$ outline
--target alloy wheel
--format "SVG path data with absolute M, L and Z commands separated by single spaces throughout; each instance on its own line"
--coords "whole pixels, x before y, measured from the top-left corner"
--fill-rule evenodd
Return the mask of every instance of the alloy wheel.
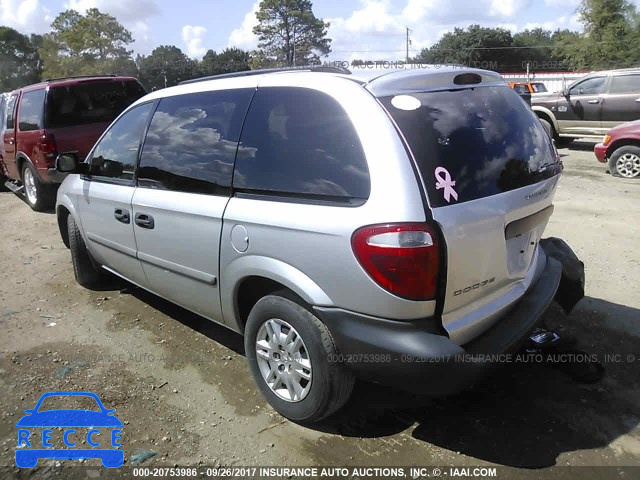
M 631 178 L 636 177 L 640 175 L 640 156 L 632 153 L 625 153 L 619 157 L 616 163 L 616 167 L 617 173 L 626 178 Z
M 298 402 L 303 400 L 310 391 L 312 379 L 312 367 L 309 353 L 301 336 L 291 325 L 280 319 L 273 318 L 266 321 L 262 324 L 257 334 L 256 341 L 257 364 L 264 380 L 271 390 L 281 399 L 290 402 Z

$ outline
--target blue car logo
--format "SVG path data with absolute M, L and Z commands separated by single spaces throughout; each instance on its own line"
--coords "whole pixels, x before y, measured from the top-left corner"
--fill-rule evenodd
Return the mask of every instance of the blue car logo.
M 16 465 L 21 468 L 31 468 L 36 466 L 39 459 L 85 459 L 100 458 L 103 466 L 109 468 L 118 468 L 124 464 L 124 453 L 120 444 L 122 422 L 114 414 L 114 410 L 105 408 L 96 393 L 77 391 L 61 391 L 59 392 L 49 392 L 42 395 L 34 408 L 25 410 L 26 415 L 17 422 L 18 432 L 18 447 L 15 454 Z M 89 397 L 94 399 L 100 411 L 79 409 L 63 409 L 39 411 L 44 400 L 50 397 Z M 53 427 L 62 429 L 61 442 L 66 448 L 55 448 L 53 441 Z M 41 429 L 41 443 L 30 439 L 36 429 Z M 83 441 L 92 448 L 76 448 L 76 445 Z M 80 434 L 75 428 L 89 428 L 85 435 Z

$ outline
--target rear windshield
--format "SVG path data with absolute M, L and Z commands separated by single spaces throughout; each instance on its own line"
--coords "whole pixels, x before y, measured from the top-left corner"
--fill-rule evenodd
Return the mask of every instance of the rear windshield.
M 391 96 L 380 99 L 396 122 L 408 143 L 427 188 L 431 206 L 435 207 L 475 200 L 526 186 L 550 177 L 559 171 L 555 168 L 541 168 L 557 161 L 549 138 L 536 116 L 519 97 L 515 91 L 506 86 L 495 86 Z
M 128 106 L 146 93 L 140 84 L 135 81 L 92 81 L 68 86 L 51 87 L 47 97 L 46 128 L 57 128 L 96 123 L 111 122 Z

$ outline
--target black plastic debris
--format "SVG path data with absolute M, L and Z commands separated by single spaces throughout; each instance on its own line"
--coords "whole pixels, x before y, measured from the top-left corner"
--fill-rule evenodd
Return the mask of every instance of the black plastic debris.
M 157 452 L 149 450 L 142 450 L 133 454 L 129 459 L 131 464 L 135 466 L 139 465 L 148 460 L 156 456 Z
M 82 362 L 75 362 L 71 364 L 64 366 L 61 368 L 56 372 L 56 376 L 60 378 L 65 378 L 71 373 L 78 369 L 86 366 L 86 363 Z
M 561 263 L 563 268 L 560 284 L 554 299 L 563 309 L 568 315 L 573 308 L 584 296 L 585 279 L 584 264 L 575 254 L 568 244 L 561 239 L 554 237 L 542 239 L 540 243 L 547 255 L 555 259 Z

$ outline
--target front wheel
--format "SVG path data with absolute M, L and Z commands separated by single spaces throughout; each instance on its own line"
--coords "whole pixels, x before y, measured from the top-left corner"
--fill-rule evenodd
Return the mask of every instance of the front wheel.
M 345 404 L 351 394 L 355 380 L 353 374 L 337 361 L 336 348 L 328 328 L 300 302 L 292 300 L 286 291 L 262 297 L 251 310 L 245 329 L 245 350 L 251 372 L 255 382 L 271 406 L 283 416 L 295 421 L 310 423 L 316 422 L 332 414 Z
M 82 286 L 88 288 L 99 286 L 105 281 L 105 274 L 101 269 L 97 268 L 85 244 L 80 232 L 72 215 L 67 216 L 67 227 L 69 244 L 76 281 Z
M 640 147 L 631 145 L 627 145 L 618 148 L 614 151 L 609 160 L 609 170 L 612 175 L 617 177 L 632 178 L 638 178 L 640 175 Z
M 54 203 L 51 187 L 42 183 L 37 174 L 34 167 L 30 164 L 26 163 L 22 172 L 22 180 L 24 187 L 25 195 L 28 205 L 35 211 L 43 211 L 52 208 Z

